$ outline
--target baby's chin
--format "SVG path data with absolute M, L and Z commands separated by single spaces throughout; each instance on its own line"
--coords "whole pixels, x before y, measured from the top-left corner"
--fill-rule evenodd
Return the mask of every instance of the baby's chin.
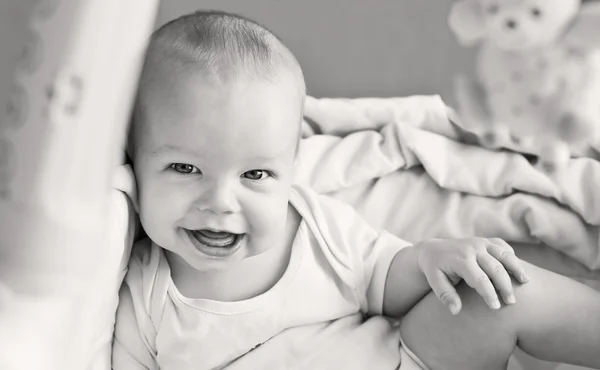
M 168 247 L 163 247 L 169 255 L 168 259 L 170 264 L 177 268 L 192 269 L 201 272 L 208 272 L 225 271 L 234 268 L 246 260 L 252 260 L 268 251 L 270 243 L 258 243 L 263 247 L 259 248 L 252 242 L 248 234 L 239 234 L 229 240 L 225 240 L 220 244 L 213 244 L 197 231 L 181 229 L 175 243 L 167 243 Z
M 233 269 L 234 268 L 247 258 L 243 252 L 235 254 L 226 259 L 217 259 L 195 254 L 185 256 L 183 252 L 176 252 L 165 248 L 165 253 L 171 269 L 179 272 L 183 271 L 204 273 L 221 272 Z

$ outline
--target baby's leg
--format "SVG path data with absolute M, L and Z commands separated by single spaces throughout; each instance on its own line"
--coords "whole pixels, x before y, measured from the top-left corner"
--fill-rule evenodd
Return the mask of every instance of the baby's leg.
M 543 360 L 568 363 L 600 369 L 600 292 L 565 277 L 523 262 L 531 281 L 525 284 L 514 283 L 517 303 L 495 311 L 488 308 L 474 290 L 462 282 L 456 287 L 464 304 L 460 315 L 452 316 L 447 308 L 442 305 L 432 293 L 427 296 L 412 309 L 402 321 L 401 334 L 407 346 L 432 370 L 443 369 L 506 369 L 508 359 L 516 346 L 535 357 Z

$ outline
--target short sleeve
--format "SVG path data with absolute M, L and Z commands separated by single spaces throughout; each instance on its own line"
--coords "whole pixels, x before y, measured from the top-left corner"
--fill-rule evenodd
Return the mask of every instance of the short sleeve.
M 322 195 L 311 195 L 312 191 L 304 189 L 304 192 L 313 212 L 314 220 L 313 228 L 318 229 L 323 238 L 324 243 L 330 255 L 331 263 L 337 266 L 336 270 L 339 275 L 350 275 L 341 277 L 346 281 L 352 281 L 363 313 L 371 315 L 381 314 L 383 310 L 384 289 L 388 271 L 392 261 L 399 250 L 411 244 L 385 231 L 377 231 L 370 225 L 349 205 L 338 200 Z
M 370 248 L 357 248 L 361 254 L 358 256 L 359 262 L 362 262 L 362 269 L 367 302 L 367 313 L 373 315 L 381 315 L 383 312 L 383 307 L 384 293 L 387 276 L 392 261 L 401 248 L 411 245 L 407 242 L 402 240 L 386 231 L 381 231 Z

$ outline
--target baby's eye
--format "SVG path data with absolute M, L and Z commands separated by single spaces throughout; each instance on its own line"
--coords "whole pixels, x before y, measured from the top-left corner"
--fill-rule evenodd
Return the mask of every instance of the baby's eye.
M 492 4 L 488 7 L 487 12 L 493 15 L 498 13 L 499 9 L 499 5 L 497 4 Z
M 169 167 L 177 172 L 182 174 L 186 174 L 199 173 L 200 171 L 194 166 L 189 164 L 179 163 L 174 163 L 169 166 Z
M 539 8 L 535 7 L 531 9 L 531 13 L 533 17 L 538 18 L 540 18 L 542 14 L 542 12 Z
M 250 180 L 260 180 L 265 179 L 268 175 L 269 177 L 269 172 L 265 170 L 251 170 L 242 174 L 242 178 L 243 177 Z

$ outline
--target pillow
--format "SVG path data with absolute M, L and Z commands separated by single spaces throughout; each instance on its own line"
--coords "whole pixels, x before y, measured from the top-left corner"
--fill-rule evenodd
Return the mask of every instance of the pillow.
M 112 167 L 118 165 L 119 145 L 132 104 L 148 38 L 154 27 L 159 0 L 84 0 L 76 2 L 52 1 L 16 2 L 8 7 L 9 14 L 23 14 L 23 19 L 7 26 L 14 39 L 22 42 L 18 69 L 11 71 L 1 63 L 0 70 L 16 84 L 10 99 L 10 109 L 0 109 L 0 122 L 8 129 L 0 131 L 0 286 L 0 369 L 45 369 L 110 370 L 113 331 L 119 290 L 135 233 L 135 211 L 124 190 L 134 182 L 126 168 L 121 166 L 114 172 L 116 184 L 113 189 L 105 189 L 111 178 Z M 92 211 L 96 206 L 104 212 L 109 207 L 108 227 L 92 219 L 101 213 Z
M 105 245 L 100 249 L 91 246 L 90 241 L 94 234 L 83 232 L 56 222 L 45 215 L 42 207 L 14 201 L 0 201 L 0 327 L 1 369 L 73 369 L 110 370 L 113 329 L 118 298 L 118 291 L 125 274 L 128 260 L 136 229 L 135 211 L 130 200 L 123 190 L 129 191 L 133 185 L 133 178 L 127 168 L 119 167 L 115 173 L 115 188 L 111 190 L 108 232 Z M 81 246 L 81 254 L 77 254 L 77 246 Z

